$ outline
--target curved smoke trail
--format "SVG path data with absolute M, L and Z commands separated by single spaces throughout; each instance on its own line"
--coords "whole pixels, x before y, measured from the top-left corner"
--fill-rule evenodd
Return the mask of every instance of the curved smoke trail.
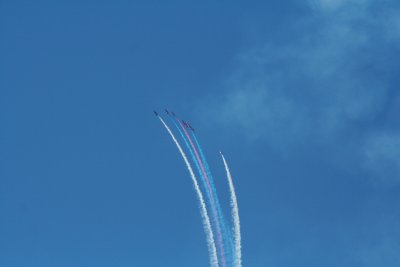
M 234 229 L 235 251 L 235 265 L 236 267 L 240 267 L 242 266 L 241 257 L 241 240 L 240 225 L 239 212 L 235 190 L 230 172 L 229 168 L 225 159 L 224 155 L 220 152 L 225 168 L 227 175 L 228 182 L 230 190 L 231 196 L 232 217 L 234 224 Z
M 204 189 L 205 189 L 208 200 L 211 201 L 211 198 L 210 193 L 207 189 L 207 184 L 203 176 L 199 163 L 196 158 L 192 148 L 189 143 L 183 132 L 178 124 L 176 123 L 175 118 L 169 116 L 169 117 L 176 128 L 177 129 L 187 148 L 188 149 L 192 159 L 196 166 L 196 168 L 200 176 Z
M 211 172 L 203 152 L 199 143 L 193 131 L 191 131 L 192 135 L 194 138 L 197 147 L 201 157 L 206 171 L 209 178 L 210 184 L 213 192 L 209 192 L 207 189 L 207 183 L 205 178 L 202 172 L 198 161 L 193 151 L 193 149 L 190 145 L 181 128 L 177 123 L 178 119 L 174 116 L 174 117 L 169 116 L 169 117 L 181 136 L 184 141 L 186 146 L 190 152 L 192 160 L 194 161 L 199 174 L 205 190 L 207 194 L 208 199 L 211 204 L 211 198 L 210 194 L 214 193 L 214 199 L 216 200 L 216 204 L 218 215 L 217 215 L 221 226 L 222 224 L 222 233 L 224 238 L 224 235 L 228 246 L 230 250 L 234 253 L 233 249 L 232 240 L 230 233 L 227 229 L 225 221 L 218 199 L 215 186 L 212 179 Z M 231 259 L 229 260 L 232 262 L 235 260 Z M 230 254 L 226 255 L 227 256 L 231 256 Z M 216 220 L 214 217 L 214 221 Z
M 218 198 L 216 189 L 211 172 L 211 170 L 206 159 L 205 154 L 204 154 L 196 135 L 192 129 L 191 133 L 195 142 L 203 162 L 206 171 L 209 178 L 213 193 L 215 197 L 218 214 L 222 226 L 222 230 L 224 235 L 226 239 L 227 244 L 229 248 L 229 251 L 231 251 L 235 254 L 235 251 L 233 247 L 232 240 L 231 231 L 227 229 L 226 224 L 225 218 L 224 218 Z
M 213 191 L 209 180 L 203 164 L 201 160 L 198 152 L 190 136 L 185 128 L 179 120 L 177 120 L 183 130 L 195 153 L 197 160 L 200 165 L 202 172 L 203 172 L 203 176 L 207 183 L 208 189 L 210 193 L 211 199 L 211 205 L 212 211 L 215 215 L 216 219 L 215 218 L 217 236 L 218 242 L 218 246 L 220 251 L 221 259 L 221 263 L 223 267 L 226 267 L 226 262 L 224 249 L 223 240 L 221 232 L 221 228 L 218 217 L 218 213 L 216 209 L 216 202 L 213 195 Z
M 214 267 L 218 267 L 218 260 L 216 248 L 212 231 L 210 220 L 207 211 L 205 203 L 204 198 L 199 187 L 196 177 L 188 160 L 186 156 L 179 143 L 170 129 L 161 117 L 157 116 L 168 132 L 176 145 L 181 155 L 184 160 L 189 172 L 191 177 L 199 200 L 200 206 L 201 216 L 203 220 L 203 223 L 205 234 L 206 232 L 208 248 L 210 256 L 210 264 Z

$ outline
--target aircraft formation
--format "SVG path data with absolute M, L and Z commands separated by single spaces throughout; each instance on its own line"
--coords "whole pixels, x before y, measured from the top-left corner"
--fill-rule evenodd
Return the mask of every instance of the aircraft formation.
M 165 114 L 175 128 L 175 132 L 179 134 L 185 145 L 183 148 L 174 133 L 158 112 L 154 110 L 154 114 L 161 122 L 173 140 L 181 155 L 189 172 L 199 203 L 200 211 L 207 242 L 210 259 L 210 265 L 213 267 L 241 267 L 241 240 L 239 215 L 236 195 L 232 180 L 231 174 L 222 151 L 220 153 L 226 172 L 230 193 L 230 197 L 232 225 L 226 221 L 219 200 L 211 171 L 194 130 L 189 122 L 179 119 L 174 112 L 165 109 Z M 197 170 L 198 179 L 193 169 Z M 187 152 L 190 157 L 186 156 Z
M 190 130 L 195 131 L 195 129 L 189 124 L 190 123 L 183 120 L 180 120 L 183 125 L 185 128 L 189 128 Z M 172 116 L 176 117 L 175 113 L 166 109 L 164 110 L 167 116 L 168 115 L 172 115 Z M 158 117 L 159 115 L 157 111 L 153 110 L 154 114 Z

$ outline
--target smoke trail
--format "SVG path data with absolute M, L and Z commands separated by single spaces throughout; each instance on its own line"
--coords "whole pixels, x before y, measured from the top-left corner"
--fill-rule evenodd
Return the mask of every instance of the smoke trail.
M 241 240 L 240 225 L 239 212 L 235 190 L 230 172 L 229 168 L 225 159 L 225 158 L 221 151 L 220 153 L 226 170 L 231 196 L 232 217 L 234 224 L 234 228 L 235 252 L 235 265 L 236 267 L 240 267 L 242 266 L 241 257 Z
M 171 117 L 169 117 L 176 128 L 180 134 L 185 143 L 185 144 L 188 149 L 190 153 L 191 157 L 195 164 L 199 174 L 200 175 L 203 186 L 206 192 L 208 198 L 210 202 L 211 200 L 210 192 L 207 189 L 207 184 L 203 176 L 199 163 L 196 158 L 194 154 L 193 150 L 183 132 L 180 127 L 176 122 L 175 118 Z
M 231 251 L 235 254 L 235 251 L 233 247 L 232 240 L 231 231 L 227 229 L 226 224 L 226 222 L 223 215 L 218 198 L 216 188 L 214 184 L 213 179 L 210 168 L 207 161 L 196 135 L 192 129 L 191 133 L 195 142 L 203 162 L 206 171 L 209 178 L 213 193 L 215 197 L 218 214 L 222 226 L 222 230 L 226 240 L 227 244 L 225 244 L 229 247 L 229 251 Z
M 181 128 L 177 123 L 178 119 L 174 117 L 169 116 L 172 122 L 175 126 L 180 134 L 186 145 L 196 166 L 205 190 L 209 201 L 212 202 L 212 197 L 210 194 L 214 193 L 214 198 L 217 204 L 216 203 L 218 213 L 217 215 L 220 221 L 220 225 L 222 225 L 222 233 L 228 243 L 228 247 L 230 247 L 230 251 L 233 252 L 231 236 L 230 235 L 230 231 L 227 230 L 224 219 L 223 214 L 219 205 L 218 198 L 214 184 L 212 178 L 210 170 L 203 154 L 202 153 L 199 143 L 195 138 L 196 143 L 203 161 L 207 174 L 210 178 L 210 182 L 213 192 L 207 191 L 207 183 L 203 173 L 200 167 L 200 163 L 197 159 L 193 151 L 193 149 L 190 145 Z M 214 218 L 214 222 L 216 223 L 217 218 Z
M 225 254 L 224 250 L 222 234 L 221 233 L 221 229 L 218 217 L 218 213 L 216 210 L 216 203 L 212 192 L 213 192 L 207 175 L 205 171 L 205 169 L 200 158 L 196 148 L 191 138 L 186 129 L 179 120 L 177 120 L 183 130 L 195 153 L 198 162 L 199 162 L 203 175 L 203 176 L 207 183 L 208 189 L 210 193 L 211 199 L 211 207 L 215 217 L 216 217 L 215 221 L 216 227 L 217 236 L 219 251 L 220 249 L 221 259 L 221 263 L 223 267 L 227 266 L 226 265 Z
M 157 116 L 168 132 L 176 145 L 181 155 L 184 160 L 194 185 L 199 201 L 200 205 L 201 217 L 202 217 L 204 230 L 206 234 L 209 253 L 210 255 L 210 262 L 211 266 L 215 267 L 219 267 L 217 253 L 213 235 L 210 220 L 207 211 L 205 203 L 204 198 L 199 187 L 196 177 L 188 160 L 186 156 L 179 143 L 170 129 L 161 117 Z

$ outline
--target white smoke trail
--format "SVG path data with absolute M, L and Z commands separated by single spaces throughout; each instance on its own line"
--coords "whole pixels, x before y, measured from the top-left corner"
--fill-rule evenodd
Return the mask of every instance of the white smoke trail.
M 197 179 L 187 158 L 184 152 L 179 143 L 172 132 L 168 126 L 160 116 L 158 117 L 172 138 L 178 149 L 181 155 L 184 160 L 194 185 L 199 201 L 200 205 L 201 217 L 202 217 L 204 230 L 207 238 L 207 243 L 210 256 L 210 265 L 213 267 L 219 267 L 217 253 L 213 234 L 210 221 L 206 207 L 203 195 L 200 189 L 198 184 Z
M 240 225 L 239 212 L 236 195 L 232 179 L 229 168 L 225 159 L 224 155 L 220 152 L 225 168 L 229 185 L 231 197 L 231 199 L 232 217 L 234 226 L 233 227 L 234 232 L 235 252 L 235 258 L 234 262 L 236 267 L 240 267 L 242 266 L 241 257 L 241 240 Z

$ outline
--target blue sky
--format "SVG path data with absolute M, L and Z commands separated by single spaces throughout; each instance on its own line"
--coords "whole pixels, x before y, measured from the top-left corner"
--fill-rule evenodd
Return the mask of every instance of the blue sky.
M 400 265 L 400 118 L 399 66 L 400 58 L 400 4 L 393 0 L 225 1 L 59 1 L 3 1 L 0 5 L 0 264 L 5 267 L 130 266 L 208 266 L 207 248 L 194 192 L 186 170 L 177 150 L 151 111 L 167 107 L 192 122 L 207 154 L 224 207 L 228 211 L 228 190 L 218 150 L 223 150 L 231 166 L 237 189 L 242 226 L 244 266 L 263 267 L 305 267 L 322 266 L 391 267 Z

